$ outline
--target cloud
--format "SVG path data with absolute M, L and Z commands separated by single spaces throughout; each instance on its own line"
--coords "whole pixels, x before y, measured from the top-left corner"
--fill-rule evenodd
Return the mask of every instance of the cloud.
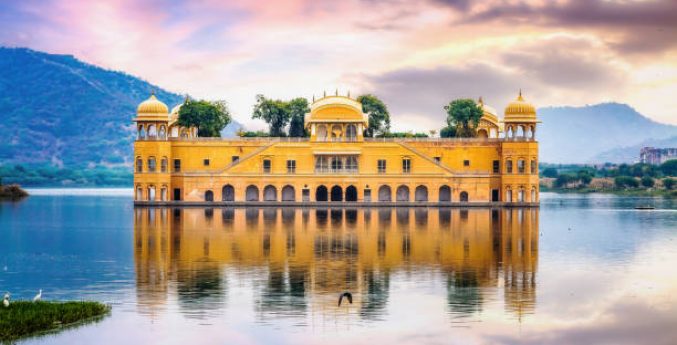
M 517 24 L 530 26 L 598 29 L 609 34 L 609 43 L 625 53 L 646 53 L 673 49 L 677 47 L 677 42 L 674 38 L 677 34 L 677 2 L 673 0 L 661 0 L 639 1 L 635 0 L 621 1 L 595 0 L 568 0 L 564 1 L 530 2 L 526 1 L 509 2 L 505 1 L 496 1 L 477 9 L 477 7 L 451 5 L 453 9 L 462 11 L 461 15 L 454 23 L 458 25 L 471 24 L 481 24 L 489 22 L 505 25 Z

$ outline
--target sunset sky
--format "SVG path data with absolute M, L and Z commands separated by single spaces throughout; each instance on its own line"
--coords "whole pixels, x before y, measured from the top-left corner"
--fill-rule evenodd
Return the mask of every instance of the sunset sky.
M 395 130 L 424 130 L 441 127 L 445 116 L 442 106 L 456 97 L 481 97 L 500 112 L 521 88 L 527 100 L 540 107 L 554 105 L 581 105 L 612 101 L 627 103 L 645 115 L 661 122 L 677 124 L 677 0 L 630 0 L 490 1 L 448 0 L 408 1 L 351 0 L 341 1 L 283 0 L 273 1 L 166 1 L 4 0 L 0 2 L 0 45 L 26 47 L 52 53 L 71 54 L 86 62 L 136 75 L 169 90 L 202 98 L 227 100 L 235 118 L 250 128 L 263 128 L 263 124 L 249 120 L 256 93 L 283 99 L 301 96 L 308 98 L 338 89 L 341 94 L 373 93 L 385 100 L 390 108 Z

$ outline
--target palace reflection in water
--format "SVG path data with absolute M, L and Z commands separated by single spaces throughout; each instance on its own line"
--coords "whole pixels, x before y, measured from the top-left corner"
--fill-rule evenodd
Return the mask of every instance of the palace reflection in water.
M 350 310 L 362 319 L 377 319 L 394 302 L 391 292 L 395 277 L 404 275 L 416 285 L 416 273 L 432 276 L 446 286 L 447 312 L 454 317 L 467 317 L 481 311 L 486 300 L 502 296 L 505 311 L 519 319 L 533 312 L 536 300 L 538 249 L 538 209 L 506 209 L 384 208 L 380 209 L 244 208 L 198 208 L 172 209 L 136 208 L 135 213 L 135 257 L 138 304 L 150 315 L 165 307 L 169 298 L 176 298 L 181 312 L 188 317 L 208 318 L 228 306 L 231 271 L 244 284 L 251 285 L 255 298 L 252 311 L 262 320 L 281 316 L 336 315 L 338 294 L 350 290 L 356 298 Z

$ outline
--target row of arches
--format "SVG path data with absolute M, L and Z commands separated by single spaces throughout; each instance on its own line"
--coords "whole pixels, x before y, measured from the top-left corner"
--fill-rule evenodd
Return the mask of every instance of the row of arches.
M 186 138 L 195 137 L 197 133 L 194 128 L 181 127 L 170 124 L 169 128 L 164 124 L 156 125 L 158 124 L 144 124 L 142 123 L 137 126 L 137 139 L 140 140 L 156 140 L 154 139 L 165 140 L 168 138 Z
M 510 124 L 505 124 L 505 138 L 510 139 L 518 139 L 535 140 L 535 125 L 526 125 L 518 124 L 520 125 Z
M 530 161 L 522 157 L 521 157 L 514 161 L 512 157 L 506 157 L 505 161 L 505 165 L 504 174 L 512 174 L 516 173 L 519 174 L 538 174 L 538 164 L 536 158 L 532 157 Z
M 403 185 L 398 186 L 393 197 L 392 188 L 388 185 L 382 185 L 378 188 L 374 201 L 385 202 L 407 202 L 411 201 L 422 202 L 429 202 L 429 196 L 428 187 L 423 185 L 416 186 L 412 196 L 409 186 Z M 244 195 L 244 201 L 252 202 L 261 201 L 297 201 L 297 197 L 296 188 L 291 185 L 284 185 L 278 194 L 278 188 L 272 185 L 267 185 L 261 190 L 257 185 L 250 185 L 246 187 Z M 338 185 L 329 187 L 322 185 L 315 188 L 313 201 L 322 202 L 353 202 L 358 201 L 358 191 L 357 187 L 350 185 L 345 188 Z M 235 189 L 232 185 L 228 184 L 222 187 L 221 194 L 221 201 L 231 202 L 235 200 Z M 450 202 L 452 199 L 452 189 L 447 185 L 439 187 L 438 202 Z M 457 199 L 461 202 L 469 202 L 469 194 L 465 191 L 460 191 Z M 204 200 L 210 202 L 215 201 L 213 190 L 206 190 L 204 196 Z M 310 189 L 304 188 L 301 201 L 310 201 Z M 364 201 L 372 201 L 371 194 L 371 189 L 364 189 Z
M 158 172 L 157 165 L 157 159 L 153 156 L 149 156 L 146 162 L 146 172 Z M 138 174 L 144 172 L 144 161 L 141 156 L 137 156 L 135 164 L 135 170 Z M 163 173 L 168 172 L 168 161 L 167 157 L 162 157 L 160 160 L 160 166 L 159 171 Z
M 357 138 L 358 126 L 354 124 L 340 125 L 342 124 L 334 124 L 329 126 L 322 124 L 317 125 L 316 134 L 317 141 L 355 141 Z
M 512 186 L 507 186 L 505 190 L 504 200 L 508 202 L 525 202 L 529 201 L 532 202 L 536 202 L 538 197 L 538 192 L 536 186 L 531 186 L 530 192 L 527 188 L 519 186 L 521 187 L 514 189 L 513 190 Z

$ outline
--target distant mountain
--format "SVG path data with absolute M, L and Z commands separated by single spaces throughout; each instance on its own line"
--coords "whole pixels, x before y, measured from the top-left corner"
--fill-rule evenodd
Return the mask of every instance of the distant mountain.
M 540 161 L 551 163 L 577 163 L 604 162 L 604 159 L 611 159 L 616 162 L 626 161 L 631 162 L 639 155 L 639 145 L 677 136 L 677 126 L 658 123 L 647 118 L 640 114 L 628 105 L 615 103 L 604 103 L 595 105 L 579 107 L 552 107 L 538 109 L 539 118 L 542 122 L 537 130 L 536 135 L 540 145 Z M 616 153 L 607 153 L 614 149 Z
M 135 135 L 132 121 L 138 104 L 149 96 L 150 90 L 155 90 L 157 96 L 171 108 L 183 100 L 183 96 L 168 92 L 157 86 L 127 74 L 103 69 L 80 61 L 69 55 L 48 54 L 23 48 L 0 48 L 0 137 L 4 139 L 0 149 L 0 164 L 38 164 L 49 163 L 56 166 L 79 167 L 130 165 L 133 139 Z M 224 134 L 231 135 L 241 126 L 237 123 L 232 123 L 224 130 Z

